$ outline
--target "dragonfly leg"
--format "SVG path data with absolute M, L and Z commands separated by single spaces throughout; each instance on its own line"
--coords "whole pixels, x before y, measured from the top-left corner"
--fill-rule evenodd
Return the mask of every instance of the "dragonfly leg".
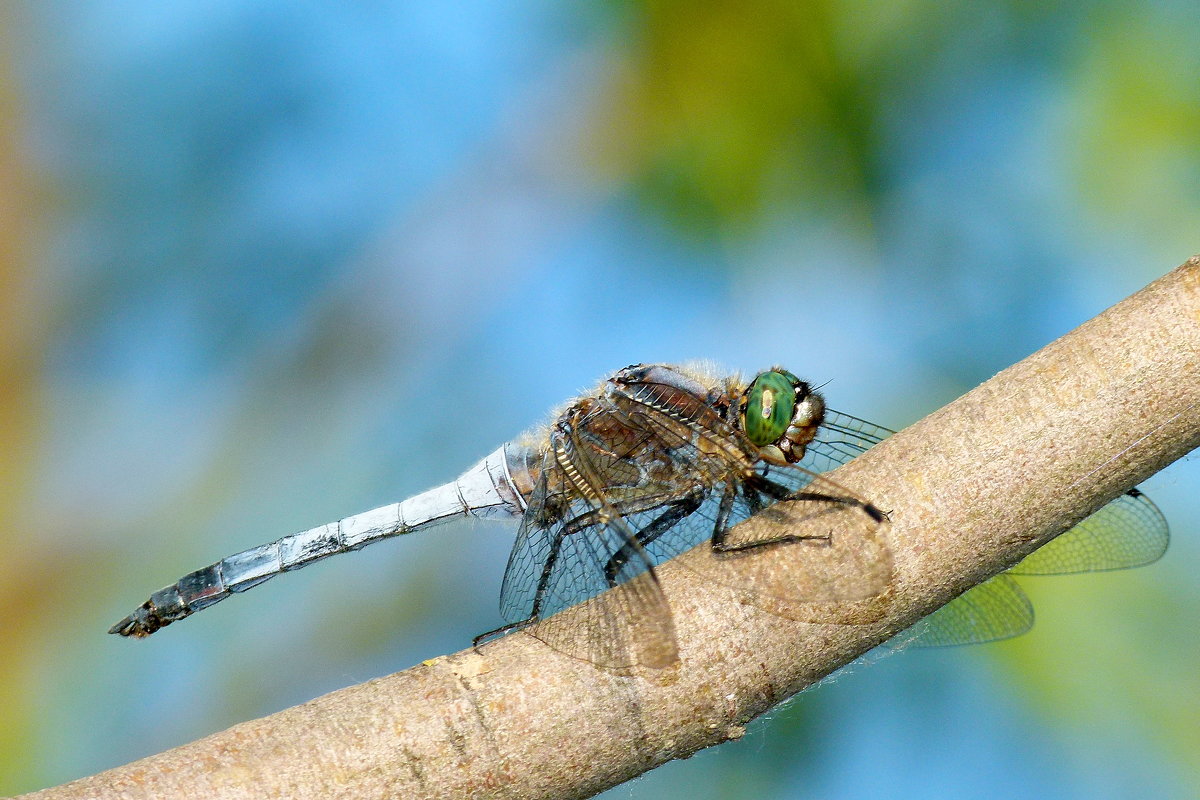
M 473 641 L 473 647 L 479 647 L 481 643 L 497 638 L 515 630 L 521 630 L 534 624 L 540 620 L 541 610 L 551 574 L 560 554 L 563 541 L 568 534 L 568 529 L 565 525 L 555 536 L 553 543 L 545 560 L 535 593 L 532 610 L 529 617 L 523 620 L 508 624 L 476 636 Z
M 859 509 L 877 522 L 882 522 L 888 517 L 884 512 L 868 501 L 849 495 L 836 495 L 822 492 L 800 491 L 791 491 L 785 486 L 760 475 L 754 474 L 746 480 L 746 484 L 753 487 L 777 500 L 784 501 L 809 500 L 842 505 Z
M 714 523 L 713 533 L 711 538 L 715 539 L 720 535 L 723 539 L 737 494 L 737 485 L 731 481 L 727 481 L 724 488 Z M 754 506 L 760 504 L 751 503 L 752 514 L 760 510 Z M 757 493 L 753 494 L 757 499 Z
M 763 547 L 805 541 L 829 541 L 831 537 L 827 534 L 819 534 L 803 535 L 787 534 L 776 537 L 741 543 L 732 543 L 727 541 L 728 527 L 714 531 L 711 543 L 712 550 L 719 553 L 726 553 L 743 552 Z
M 872 504 L 861 499 L 849 496 L 832 495 L 818 492 L 792 491 L 785 486 L 770 480 L 760 475 L 754 475 L 746 479 L 746 488 L 759 492 L 779 501 L 809 500 L 857 508 L 877 522 L 882 522 L 887 516 Z M 718 553 L 741 552 L 767 546 L 806 541 L 830 540 L 829 534 L 802 535 L 787 534 L 772 538 L 742 543 L 732 543 L 727 540 L 728 529 L 723 525 L 718 524 L 714 529 L 711 548 Z
M 769 503 L 764 502 L 761 492 L 756 489 L 745 487 L 743 491 L 744 497 L 750 514 L 754 515 L 762 511 Z M 728 518 L 726 516 L 726 525 Z M 736 496 L 736 488 L 734 491 Z M 722 528 L 726 527 L 723 524 Z
M 537 622 L 539 618 L 535 615 L 525 620 L 504 625 L 496 629 L 479 634 L 472 641 L 472 647 L 476 649 L 490 641 L 517 630 L 521 630 L 528 627 Z
M 528 619 L 514 624 L 522 627 L 531 624 L 539 619 L 551 576 L 561 551 L 563 542 L 566 537 L 584 531 L 601 518 L 599 510 L 593 510 L 587 514 L 581 515 L 567 524 L 556 534 L 542 569 L 535 595 L 531 615 Z M 654 502 L 653 498 L 643 498 L 636 501 L 616 505 L 613 511 L 622 515 L 649 508 L 657 507 L 660 503 Z M 617 552 L 629 551 L 624 557 L 626 561 L 631 558 L 635 548 L 628 541 Z M 609 579 L 609 585 L 614 586 L 615 582 L 609 574 L 606 565 L 606 575 Z M 590 520 L 585 524 L 584 519 Z
M 618 501 L 610 504 L 610 509 L 623 517 L 627 515 L 652 510 L 678 501 L 678 492 L 667 494 L 656 494 L 630 500 Z M 564 533 L 571 535 L 578 533 L 600 523 L 604 516 L 605 512 L 599 509 L 592 509 L 575 517 L 564 524 Z
M 625 542 L 606 562 L 604 570 L 606 579 L 610 587 L 616 586 L 618 573 L 625 567 L 639 547 L 643 548 L 653 542 L 683 519 L 695 512 L 703 504 L 705 493 L 701 487 L 697 487 L 685 497 L 670 504 L 666 511 L 653 520 L 636 533 L 636 542 Z
M 542 569 L 534 599 L 532 612 L 528 618 L 508 624 L 476 636 L 472 642 L 475 647 L 511 632 L 528 628 L 539 621 L 550 577 L 560 554 L 563 542 L 567 536 L 578 534 L 598 523 L 602 516 L 599 510 L 592 510 L 567 522 L 556 536 Z M 692 493 L 672 503 L 670 508 L 644 528 L 637 534 L 638 544 L 643 546 L 655 540 L 679 521 L 696 510 L 703 502 L 703 490 L 698 487 Z M 610 587 L 616 586 L 616 575 L 633 556 L 635 546 L 627 542 L 606 563 L 605 574 Z M 660 507 L 664 504 L 662 495 L 656 495 L 613 505 L 616 512 L 623 515 Z
M 733 481 L 727 481 L 717 513 L 710 542 L 712 549 L 718 552 L 731 552 L 740 550 L 751 549 L 745 546 L 736 546 L 727 542 L 728 522 L 737 495 L 738 487 Z M 742 487 L 744 498 L 751 515 L 757 514 L 767 506 L 759 489 L 746 485 Z

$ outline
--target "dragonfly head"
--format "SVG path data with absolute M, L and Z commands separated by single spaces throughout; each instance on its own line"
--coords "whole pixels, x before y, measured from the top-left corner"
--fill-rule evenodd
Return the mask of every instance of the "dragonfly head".
M 786 370 L 775 368 L 757 376 L 743 395 L 741 421 L 743 430 L 752 443 L 760 448 L 760 456 L 769 463 L 785 466 L 800 461 L 804 456 L 806 447 L 815 437 L 818 428 L 824 420 L 825 406 L 822 396 L 811 389 L 809 385 Z

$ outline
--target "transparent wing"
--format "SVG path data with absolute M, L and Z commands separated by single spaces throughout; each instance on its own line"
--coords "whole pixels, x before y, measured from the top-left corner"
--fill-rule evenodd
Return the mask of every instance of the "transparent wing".
M 545 456 L 540 481 L 532 494 L 506 569 L 501 594 L 501 614 L 511 624 L 529 623 L 524 629 L 556 650 L 610 669 L 624 669 L 639 665 L 657 668 L 667 667 L 678 658 L 671 614 L 645 551 L 637 544 L 635 524 L 642 520 L 636 513 L 626 518 L 607 501 L 603 488 L 590 483 L 588 493 L 577 492 L 566 479 L 553 451 Z M 589 461 L 585 452 L 562 439 L 568 457 L 576 465 Z M 557 613 L 576 604 L 581 607 L 566 620 Z
M 1074 527 L 1040 548 L 1007 572 L 1016 575 L 1051 575 L 1113 570 L 1145 566 L 1161 558 L 1168 548 L 1170 538 L 1168 522 L 1156 505 L 1138 489 L 1132 489 L 1100 509 Z M 809 448 L 808 457 L 801 463 L 816 471 L 826 471 L 844 463 L 890 435 L 893 431 L 849 415 L 830 410 L 816 440 Z
M 858 418 L 827 408 L 824 422 L 819 429 L 816 439 L 808 446 L 805 458 L 800 462 L 802 466 L 814 472 L 821 473 L 829 471 L 846 463 L 889 436 L 893 435 L 894 431 Z
M 1141 492 L 1134 488 L 1034 552 L 1006 572 L 1013 575 L 1051 575 L 1132 568 L 1153 563 L 1164 554 L 1169 544 L 1169 527 L 1159 508 Z M 1032 608 L 1014 581 L 993 579 L 952 601 L 925 621 L 922 634 L 912 643 L 916 646 L 974 643 L 999 639 L 1025 632 L 1032 623 Z M 809 448 L 809 457 L 802 463 L 816 470 L 827 470 L 844 463 L 894 432 L 841 412 L 829 411 L 816 441 Z
M 1027 597 L 1013 579 L 1002 573 L 970 589 L 951 602 L 926 617 L 910 629 L 911 639 L 903 633 L 892 640 L 903 646 L 928 647 L 984 643 L 1019 635 L 1029 630 L 1034 620 L 1033 608 Z
M 1031 554 L 1008 571 L 1013 575 L 1050 575 L 1121 569 L 1147 565 L 1162 557 L 1169 545 L 1169 528 L 1165 518 L 1155 504 L 1139 490 L 1133 489 L 1119 497 Z
M 983 643 L 1022 634 L 1033 625 L 1033 610 L 1026 596 L 1008 575 L 1048 575 L 1129 568 L 1151 563 L 1163 555 L 1169 542 L 1168 526 L 1159 509 L 1139 490 L 1133 489 L 1105 506 L 1076 526 L 1037 550 L 1013 568 L 968 591 L 914 626 L 915 637 L 902 643 L 919 647 Z
M 750 593 L 750 601 L 782 616 L 809 621 L 865 622 L 882 614 L 883 607 L 855 607 L 853 603 L 878 597 L 892 582 L 892 558 L 884 536 L 882 515 L 864 499 L 808 469 L 757 464 L 747 477 L 750 466 L 721 436 L 733 436 L 716 423 L 689 425 L 645 410 L 637 419 L 674 459 L 676 474 L 689 477 L 702 501 L 690 512 L 644 545 L 657 563 L 695 548 L 682 563 L 708 579 Z M 841 444 L 841 437 L 829 445 L 829 452 L 845 453 L 845 461 L 865 449 L 856 438 L 854 446 Z M 696 547 L 713 539 L 714 535 L 723 536 L 726 545 L 742 551 L 718 552 L 712 546 Z M 761 558 L 764 549 L 778 551 L 775 557 Z M 754 595 L 782 602 L 760 602 Z M 788 539 L 776 542 L 785 530 Z
M 680 563 L 712 581 L 747 593 L 747 601 L 786 618 L 810 622 L 865 623 L 879 618 L 886 610 L 887 591 L 893 580 L 893 561 L 882 518 L 874 517 L 860 506 L 843 503 L 844 490 L 817 477 L 806 482 L 802 500 L 776 502 L 743 483 L 719 487 L 694 517 L 701 521 L 706 538 L 711 538 L 714 528 L 727 526 L 726 543 L 749 548 L 722 553 L 707 543 L 690 551 Z M 734 496 L 728 518 L 721 514 L 727 491 Z M 783 530 L 790 538 L 778 540 Z M 772 472 L 772 480 L 782 477 Z
M 549 477 L 556 468 L 551 454 L 544 457 L 538 482 L 528 501 L 526 511 L 519 526 L 504 574 L 500 598 L 500 612 L 507 623 L 516 624 L 535 616 L 539 610 L 539 586 L 543 581 L 548 584 L 541 592 L 548 591 L 552 573 L 562 568 L 548 562 L 556 540 L 566 519 L 555 514 L 551 509 L 569 507 L 572 501 L 559 490 L 550 498 Z M 549 615 L 565 606 L 560 604 L 558 609 L 548 610 Z M 546 602 L 548 609 L 554 601 L 552 597 Z

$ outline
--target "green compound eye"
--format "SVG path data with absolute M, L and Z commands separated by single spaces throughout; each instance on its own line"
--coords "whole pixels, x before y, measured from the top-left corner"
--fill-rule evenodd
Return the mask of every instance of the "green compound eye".
M 760 374 L 755 380 L 748 391 L 743 420 L 744 431 L 752 443 L 761 447 L 779 440 L 784 434 L 792 420 L 795 410 L 795 378 L 788 373 L 773 371 Z

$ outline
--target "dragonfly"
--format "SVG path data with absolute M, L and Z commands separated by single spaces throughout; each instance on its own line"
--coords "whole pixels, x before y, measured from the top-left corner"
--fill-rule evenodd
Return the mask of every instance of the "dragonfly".
M 497 448 L 455 480 L 407 499 L 245 550 L 185 576 L 157 592 L 108 632 L 139 638 L 283 573 L 381 541 L 468 517 L 509 520 L 518 526 L 499 595 L 504 626 L 476 637 L 475 645 L 512 631 L 525 631 L 558 651 L 609 669 L 664 668 L 679 662 L 674 619 L 656 571 L 664 562 L 695 549 L 683 562 L 709 580 L 744 591 L 774 613 L 805 621 L 864 622 L 880 617 L 872 601 L 884 596 L 892 581 L 892 560 L 886 537 L 887 513 L 824 475 L 891 435 L 893 431 L 827 407 L 819 391 L 779 366 L 748 380 L 696 365 L 636 364 L 618 371 L 553 414 L 550 421 Z M 1167 523 L 1150 499 L 1134 488 L 1003 573 L 971 589 L 925 619 L 906 639 L 908 646 L 978 643 L 1020 634 L 1032 626 L 1033 608 L 1010 574 L 1069 574 L 1150 564 L 1165 552 L 1169 538 Z M 772 515 L 787 522 L 782 526 L 753 524 Z

